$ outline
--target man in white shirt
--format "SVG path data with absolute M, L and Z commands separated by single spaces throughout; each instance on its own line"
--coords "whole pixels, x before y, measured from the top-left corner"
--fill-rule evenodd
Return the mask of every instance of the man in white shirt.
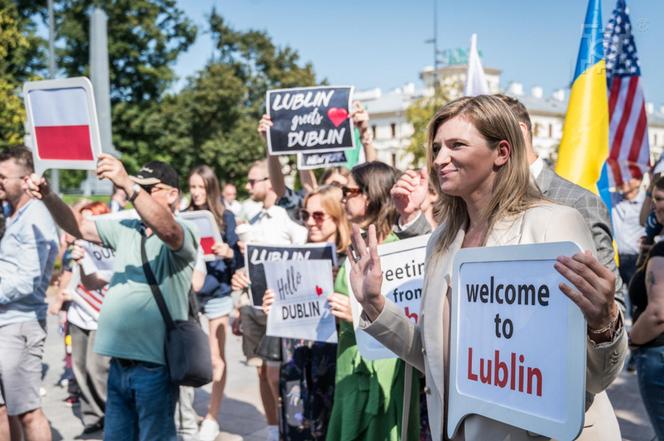
M 254 162 L 248 174 L 247 190 L 250 194 L 251 200 L 262 203 L 261 210 L 250 220 L 249 241 L 257 243 L 275 245 L 303 244 L 307 241 L 307 229 L 292 221 L 285 209 L 277 205 L 277 195 L 273 190 L 268 174 L 267 160 Z M 241 324 L 243 340 L 243 351 L 247 359 L 247 363 L 256 366 L 258 371 L 261 398 L 264 406 L 268 427 L 268 440 L 278 440 L 279 364 L 277 360 L 264 360 L 257 352 L 262 340 L 264 345 L 269 342 L 273 344 L 269 337 L 263 341 L 265 336 L 266 316 L 262 311 L 250 305 L 240 307 L 239 323 Z M 248 279 L 244 271 L 237 271 L 233 278 L 233 290 L 242 289 L 248 287 Z M 240 249 L 244 251 L 244 243 L 238 242 Z

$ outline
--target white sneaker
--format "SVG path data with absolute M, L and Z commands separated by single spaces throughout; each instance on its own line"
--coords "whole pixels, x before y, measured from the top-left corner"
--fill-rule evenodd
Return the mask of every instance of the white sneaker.
M 214 441 L 220 433 L 219 425 L 217 421 L 205 418 L 202 423 L 199 430 L 197 437 L 198 441 Z
M 279 427 L 276 425 L 269 425 L 268 427 L 267 425 L 268 432 L 267 441 L 280 441 L 279 431 Z

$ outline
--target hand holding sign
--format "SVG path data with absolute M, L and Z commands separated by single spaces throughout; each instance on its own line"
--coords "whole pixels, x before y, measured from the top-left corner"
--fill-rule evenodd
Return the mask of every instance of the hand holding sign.
M 261 136 L 264 140 L 267 140 L 267 133 L 268 131 L 273 125 L 270 115 L 264 114 L 259 122 L 258 129 L 258 131 Z
M 128 174 L 126 171 L 124 166 L 120 160 L 108 154 L 101 154 L 100 153 L 96 171 L 98 179 L 108 179 L 117 187 L 123 188 L 128 194 L 133 183 L 130 179 Z
M 607 332 L 592 338 L 597 343 L 609 340 L 613 330 L 611 325 L 615 323 L 618 317 L 618 310 L 615 300 L 615 274 L 600 263 L 588 250 L 583 253 L 577 253 L 572 257 L 562 256 L 558 257 L 555 267 L 558 272 L 571 282 L 575 289 L 564 283 L 559 284 L 561 291 L 571 299 L 581 310 L 591 330 L 606 330 Z
M 47 180 L 35 173 L 25 178 L 26 188 L 29 195 L 35 199 L 42 200 L 50 195 L 51 191 Z
M 332 314 L 339 319 L 345 321 L 349 323 L 353 323 L 352 310 L 349 297 L 345 295 L 337 293 L 332 293 L 328 298 L 328 303 Z

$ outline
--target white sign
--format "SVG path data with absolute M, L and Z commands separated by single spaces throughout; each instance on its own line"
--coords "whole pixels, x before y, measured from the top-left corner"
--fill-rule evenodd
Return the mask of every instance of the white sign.
M 103 279 L 111 276 L 113 272 L 113 267 L 115 259 L 115 250 L 108 248 L 86 241 L 82 241 L 82 247 L 86 253 L 81 263 L 81 268 L 86 276 L 98 272 Z
M 425 235 L 384 244 L 378 246 L 378 253 L 380 257 L 381 267 L 383 273 L 382 294 L 395 304 L 403 308 L 405 314 L 416 324 L 419 317 L 426 250 L 426 247 L 430 235 Z M 368 360 L 373 360 L 398 357 L 396 355 L 359 327 L 359 319 L 361 308 L 354 295 L 350 295 L 357 345 L 361 355 Z M 349 279 L 350 271 L 350 264 L 347 259 L 345 265 L 347 280 L 347 286 L 352 290 Z
M 23 94 L 27 117 L 28 129 L 32 137 L 35 172 L 40 175 L 47 169 L 76 169 L 95 170 L 98 156 L 102 151 L 93 91 L 91 82 L 85 77 L 29 82 L 24 83 Z
M 263 263 L 268 288 L 275 292 L 275 300 L 271 308 L 267 321 L 267 335 L 333 343 L 337 342 L 336 324 L 335 317 L 331 314 L 328 304 L 327 297 L 333 293 L 332 266 L 330 260 L 305 260 L 303 261 L 272 261 Z
M 586 323 L 580 309 L 559 290 L 559 283 L 571 284 L 553 268 L 557 257 L 563 255 L 571 256 L 581 251 L 572 241 L 541 244 L 461 249 L 455 257 L 452 283 L 451 316 L 450 383 L 447 434 L 452 439 L 463 418 L 471 414 L 477 414 L 548 437 L 563 440 L 574 440 L 583 428 L 585 397 Z
M 179 217 L 194 224 L 198 233 L 200 246 L 206 261 L 216 260 L 216 256 L 212 248 L 214 244 L 222 242 L 222 239 L 218 225 L 212 213 L 207 210 L 197 210 L 195 211 L 185 211 L 178 214 Z

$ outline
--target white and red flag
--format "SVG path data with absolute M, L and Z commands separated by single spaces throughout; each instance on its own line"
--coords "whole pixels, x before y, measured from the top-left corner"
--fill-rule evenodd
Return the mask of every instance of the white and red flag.
M 33 146 L 33 152 L 36 171 L 40 173 L 49 168 L 76 169 L 94 169 L 101 147 L 92 86 L 86 78 L 72 78 L 61 80 L 49 80 L 26 83 L 24 87 L 24 97 Z

